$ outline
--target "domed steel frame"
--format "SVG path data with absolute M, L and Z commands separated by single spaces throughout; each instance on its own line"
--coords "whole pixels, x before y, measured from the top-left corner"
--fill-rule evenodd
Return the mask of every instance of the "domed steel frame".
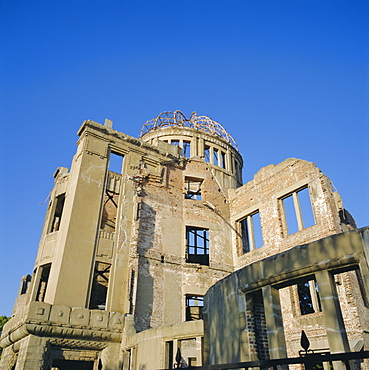
M 192 113 L 188 120 L 181 111 L 177 110 L 173 112 L 164 112 L 155 118 L 146 122 L 142 127 L 140 134 L 140 138 L 144 136 L 147 133 L 160 128 L 171 126 L 184 127 L 188 127 L 203 131 L 217 136 L 225 140 L 230 144 L 236 149 L 238 149 L 237 143 L 231 135 L 227 133 L 227 132 L 222 125 L 207 116 L 197 116 L 196 112 Z

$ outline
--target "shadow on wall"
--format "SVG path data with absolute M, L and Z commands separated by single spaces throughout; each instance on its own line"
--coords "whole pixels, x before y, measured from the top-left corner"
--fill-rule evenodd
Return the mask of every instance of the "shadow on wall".
M 151 322 L 153 303 L 153 278 L 150 273 L 150 264 L 148 259 L 146 256 L 147 251 L 153 247 L 155 234 L 156 212 L 152 207 L 144 202 L 141 202 L 141 205 L 139 213 L 139 227 L 137 252 L 139 256 L 138 261 L 138 266 L 137 289 L 135 309 L 134 315 L 135 319 L 135 327 L 138 332 L 151 328 Z
M 350 331 L 349 325 L 345 326 L 341 305 L 349 304 L 343 288 L 355 286 L 354 291 L 360 292 L 360 281 L 362 281 L 362 293 L 354 296 L 355 300 L 351 302 L 352 307 L 365 307 L 364 279 L 362 278 L 361 267 L 367 272 L 368 265 L 364 251 L 365 232 L 369 236 L 367 227 L 363 229 L 330 236 L 306 245 L 298 246 L 246 266 L 218 282 L 209 289 L 204 298 L 204 306 L 203 315 L 205 328 L 204 349 L 205 364 L 229 363 L 243 361 L 242 357 L 250 356 L 247 343 L 251 340 L 247 325 L 251 318 L 249 310 L 253 310 L 261 316 L 254 323 L 254 327 L 265 321 L 269 342 L 268 349 L 279 356 L 282 348 L 281 335 L 277 336 L 277 332 L 281 333 L 284 329 L 279 317 L 284 301 L 279 302 L 273 292 L 295 285 L 298 306 L 298 320 L 292 318 L 291 325 L 301 328 L 307 313 L 315 313 L 314 321 L 321 311 L 321 316 L 325 326 L 331 349 L 336 351 L 334 343 L 342 343 L 338 350 L 350 351 L 346 330 Z M 245 298 L 259 289 L 263 289 L 263 295 L 258 294 L 259 308 L 263 305 L 265 310 L 255 310 L 255 305 L 247 305 Z M 308 312 L 302 310 L 306 305 L 301 292 L 301 286 L 308 287 L 304 294 L 308 294 L 311 301 Z M 346 280 L 344 286 L 337 289 L 335 278 Z M 255 335 L 267 340 L 265 328 Z M 264 357 L 268 348 L 259 344 L 260 354 Z M 365 323 L 357 323 L 365 328 Z M 339 299 L 326 299 L 330 297 L 336 297 Z M 289 292 L 287 299 L 292 300 Z M 346 322 L 353 322 L 346 317 Z

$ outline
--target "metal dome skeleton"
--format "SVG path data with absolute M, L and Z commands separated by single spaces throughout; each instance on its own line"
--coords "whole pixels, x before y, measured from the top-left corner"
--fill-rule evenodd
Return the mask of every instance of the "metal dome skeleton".
M 227 133 L 227 132 L 222 125 L 207 116 L 197 116 L 196 112 L 192 113 L 189 119 L 186 118 L 184 114 L 181 111 L 177 110 L 173 112 L 164 112 L 159 115 L 155 118 L 148 121 L 142 126 L 140 133 L 140 138 L 147 133 L 160 128 L 173 126 L 180 127 L 187 127 L 192 128 L 206 132 L 217 136 L 225 140 L 235 148 L 238 149 L 237 143 L 231 135 Z

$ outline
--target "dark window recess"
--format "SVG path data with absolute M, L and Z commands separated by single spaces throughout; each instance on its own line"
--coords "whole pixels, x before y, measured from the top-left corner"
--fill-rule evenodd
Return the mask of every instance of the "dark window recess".
M 123 162 L 124 156 L 113 152 L 111 152 L 109 158 L 109 163 L 108 167 L 109 171 L 111 171 L 120 174 L 122 173 Z
M 190 158 L 191 154 L 191 142 L 189 141 L 183 141 L 183 144 L 182 155 L 187 158 Z
M 54 359 L 52 363 L 52 368 L 56 368 L 60 370 L 93 370 L 94 365 L 94 361 L 88 361 L 72 360 L 58 359 Z
M 130 306 L 129 313 L 131 314 L 133 313 L 134 303 L 134 295 L 135 277 L 135 270 L 132 269 L 131 272 L 130 289 L 129 296 Z
M 104 310 L 106 306 L 107 291 L 108 289 L 110 271 L 111 265 L 106 263 L 100 262 L 96 262 L 95 267 L 91 293 L 90 304 L 89 309 L 99 309 Z
M 195 295 L 186 295 L 186 321 L 190 321 L 202 319 L 202 312 L 204 303 L 203 300 L 203 296 Z
M 190 178 L 185 178 L 185 191 L 186 191 L 185 195 L 185 199 L 187 199 L 202 200 L 201 191 L 202 180 L 198 179 Z
M 46 291 L 50 273 L 51 265 L 52 264 L 46 264 L 48 265 L 41 266 L 40 278 L 38 288 L 37 290 L 36 301 L 43 302 L 44 302 Z
M 223 152 L 221 152 L 221 167 L 224 169 L 226 169 L 226 154 Z
M 238 180 L 238 181 L 242 182 L 242 171 L 240 163 L 236 160 L 235 161 L 235 168 L 236 176 Z
M 59 230 L 65 201 L 65 193 L 63 193 L 56 197 L 56 204 L 54 213 L 50 229 L 49 233 L 50 232 L 54 232 Z
M 166 354 L 165 359 L 165 365 L 166 369 L 172 369 L 174 364 L 173 352 L 174 344 L 173 346 L 173 341 L 167 341 L 165 347 Z
M 239 221 L 239 230 L 241 242 L 241 249 L 242 247 L 241 253 L 246 253 L 259 248 L 263 246 L 262 231 L 261 226 L 260 215 L 259 211 L 252 214 Z
M 319 295 L 318 286 L 315 280 L 301 280 L 297 285 L 299 301 L 301 315 L 309 314 L 321 311 L 321 307 Z
M 25 294 L 27 293 L 29 285 L 31 281 L 31 275 L 28 274 L 22 277 L 22 278 L 20 290 L 20 295 Z
M 201 228 L 186 226 L 187 255 L 186 262 L 192 263 L 196 263 L 204 265 L 209 265 L 209 230 Z

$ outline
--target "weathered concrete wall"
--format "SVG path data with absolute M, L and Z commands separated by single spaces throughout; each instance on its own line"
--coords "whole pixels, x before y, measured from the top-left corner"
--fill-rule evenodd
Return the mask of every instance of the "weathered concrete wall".
M 185 320 L 184 304 L 185 300 L 185 294 L 205 294 L 206 290 L 217 281 L 232 271 L 233 267 L 232 256 L 229 252 L 230 228 L 226 221 L 229 217 L 227 201 L 218 184 L 214 179 L 206 164 L 202 161 L 190 160 L 180 167 L 166 167 L 163 172 L 163 177 L 159 179 L 150 179 L 142 185 L 143 193 L 141 197 L 139 216 L 136 234 L 137 254 L 132 251 L 131 260 L 131 267 L 135 272 L 137 288 L 135 307 L 136 326 L 139 331 L 158 326 L 179 323 Z M 195 226 L 209 229 L 209 255 L 210 261 L 209 266 L 186 262 L 186 226 Z M 185 199 L 184 186 L 184 179 L 187 174 L 195 175 L 203 179 L 202 188 L 202 200 Z
M 174 351 L 181 344 L 186 360 L 201 363 L 202 321 L 186 322 L 186 295 L 203 296 L 213 284 L 208 295 L 215 303 L 208 311 L 207 325 L 217 336 L 204 344 L 212 361 L 226 361 L 273 357 L 295 352 L 299 329 L 310 326 L 315 328 L 309 332 L 329 343 L 329 336 L 324 336 L 326 318 L 321 311 L 304 317 L 299 314 L 297 290 L 292 287 L 273 286 L 290 278 L 291 266 L 298 270 L 298 276 L 313 273 L 313 264 L 327 257 L 326 251 L 333 246 L 325 240 L 314 244 L 319 253 L 309 262 L 306 247 L 299 247 L 299 257 L 294 247 L 355 228 L 354 221 L 344 208 L 337 192 L 333 191 L 330 180 L 312 163 L 293 158 L 261 169 L 250 182 L 240 187 L 242 176 L 242 157 L 230 142 L 208 131 L 185 127 L 169 127 L 148 132 L 139 140 L 112 129 L 110 120 L 104 125 L 85 120 L 78 133 L 80 137 L 70 171 L 60 166 L 55 173 L 55 185 L 51 195 L 31 283 L 24 282 L 14 309 L 14 316 L 4 328 L 2 340 L 6 368 L 11 368 L 17 358 L 23 368 L 32 368 L 37 361 L 48 367 L 54 359 L 67 358 L 98 362 L 114 368 L 117 358 L 125 369 L 148 369 L 169 366 L 168 347 Z M 342 319 L 348 329 L 350 340 L 357 348 L 363 341 L 361 328 L 368 327 L 367 303 L 361 291 L 368 278 L 367 264 L 360 261 L 361 282 L 355 272 L 344 272 L 335 275 L 338 295 L 341 301 Z M 316 224 L 292 234 L 288 233 L 282 205 L 283 196 L 308 187 Z M 264 246 L 243 254 L 240 244 L 239 221 L 256 211 L 260 213 Z M 208 259 L 188 259 L 186 227 L 206 229 L 209 235 Z M 186 183 L 189 178 L 200 184 L 201 196 L 188 199 Z M 283 340 L 282 319 L 289 339 L 286 348 L 276 350 L 273 342 Z M 122 157 L 121 169 L 112 169 L 108 166 L 114 154 Z M 272 323 L 268 316 L 273 305 L 282 306 Z M 279 330 L 278 337 L 268 338 L 267 330 L 270 325 Z M 123 313 L 126 324 L 120 351 L 118 342 L 123 328 Z M 225 280 L 221 280 L 237 269 L 250 265 L 247 271 L 242 269 Z M 190 142 L 190 152 L 185 153 L 179 146 Z M 306 271 L 299 265 L 299 258 L 309 266 Z M 234 341 L 220 343 L 218 338 L 233 338 Z M 331 263 L 336 252 L 333 247 L 330 257 Z M 237 315 L 227 322 L 229 312 Z M 31 351 L 36 344 L 40 347 L 38 351 Z M 240 286 L 246 295 L 237 293 Z M 226 347 L 220 356 L 221 343 Z
M 205 323 L 206 363 L 212 364 L 250 359 L 250 345 L 244 334 L 246 318 L 246 300 L 244 295 L 262 289 L 265 309 L 267 304 L 272 304 L 271 317 L 266 309 L 266 322 L 269 339 L 269 351 L 272 358 L 279 358 L 272 354 L 284 346 L 286 349 L 285 334 L 281 318 L 279 324 L 275 319 L 277 314 L 275 310 L 280 310 L 282 299 L 276 296 L 276 301 L 272 303 L 269 291 L 283 288 L 290 285 L 300 277 L 315 274 L 319 277 L 318 284 L 323 304 L 323 322 L 329 346 L 334 351 L 341 340 L 355 346 L 360 333 L 362 343 L 364 343 L 364 332 L 369 329 L 363 321 L 359 326 L 357 320 L 354 329 L 346 326 L 346 332 L 335 328 L 343 325 L 342 308 L 328 309 L 327 302 L 334 301 L 332 290 L 326 295 L 324 284 L 329 281 L 321 279 L 322 272 L 331 271 L 340 273 L 342 267 L 349 269 L 355 269 L 360 267 L 360 273 L 363 279 L 363 288 L 367 291 L 369 283 L 368 274 L 369 259 L 367 238 L 369 234 L 369 228 L 357 230 L 333 236 L 302 246 L 298 246 L 279 254 L 253 263 L 233 273 L 210 288 L 205 297 L 204 317 Z M 361 305 L 361 309 L 368 315 L 368 309 Z M 280 338 L 273 344 L 273 338 Z M 311 322 L 319 322 L 316 317 Z M 343 305 L 348 304 L 343 299 Z M 288 295 L 285 300 L 289 299 Z
M 125 335 L 122 344 L 123 358 L 128 362 L 127 355 L 129 354 L 131 364 L 134 363 L 133 368 L 138 369 L 153 370 L 163 368 L 172 368 L 173 363 L 169 364 L 169 353 L 168 342 L 172 344 L 172 353 L 171 357 L 174 362 L 178 346 L 181 350 L 183 359 L 187 363 L 189 353 L 198 359 L 197 365 L 201 365 L 201 339 L 203 335 L 203 320 L 197 320 L 174 325 L 164 326 L 154 329 L 147 330 L 133 335 L 131 327 L 131 335 Z M 190 351 L 185 349 L 183 345 L 188 340 L 194 341 L 195 346 Z

